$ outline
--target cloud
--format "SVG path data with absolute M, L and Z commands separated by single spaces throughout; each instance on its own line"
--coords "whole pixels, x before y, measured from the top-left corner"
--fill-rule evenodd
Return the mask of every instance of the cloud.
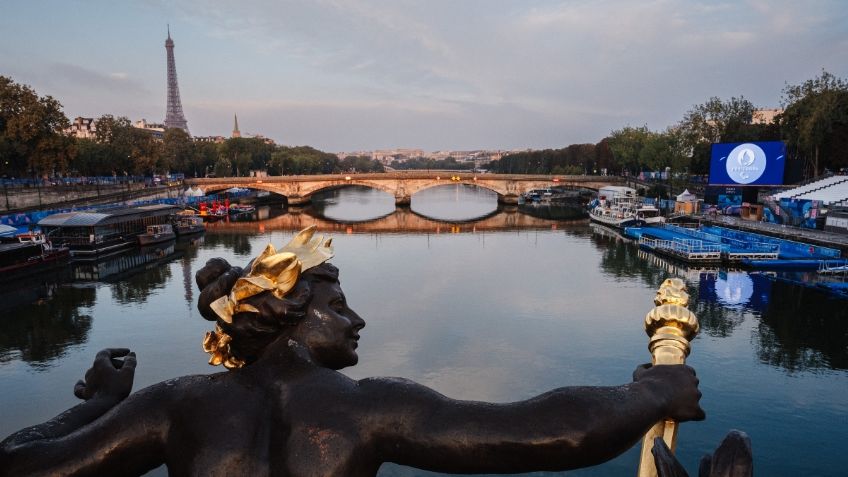
M 77 65 L 62 63 L 55 63 L 48 66 L 46 72 L 52 84 L 70 86 L 78 90 L 96 91 L 100 93 L 135 94 L 149 94 L 150 92 L 143 84 L 129 77 L 128 73 L 105 73 Z
M 178 65 L 183 103 L 194 134 L 219 134 L 230 130 L 233 111 L 243 120 L 262 119 L 254 131 L 298 143 L 312 143 L 333 150 L 401 145 L 439 149 L 447 147 L 554 147 L 597 140 L 627 124 L 662 129 L 678 121 L 686 110 L 712 96 L 744 96 L 761 106 L 776 106 L 785 82 L 795 83 L 814 76 L 823 68 L 839 76 L 848 76 L 848 67 L 842 60 L 848 35 L 848 7 L 840 0 L 805 2 L 771 0 L 681 2 L 670 0 L 531 1 L 487 0 L 448 1 L 376 0 L 256 0 L 239 3 L 197 0 L 175 3 L 153 0 L 128 6 L 117 4 L 110 9 L 116 23 L 129 16 L 179 24 Z M 69 60 L 58 51 L 39 51 L 47 60 L 38 67 L 26 64 L 37 55 L 22 45 L 13 69 L 31 71 L 29 82 L 52 85 L 48 92 L 70 104 L 118 114 L 148 116 L 164 114 L 163 50 L 158 36 L 154 45 L 136 35 L 133 43 L 103 44 L 96 53 L 80 50 Z

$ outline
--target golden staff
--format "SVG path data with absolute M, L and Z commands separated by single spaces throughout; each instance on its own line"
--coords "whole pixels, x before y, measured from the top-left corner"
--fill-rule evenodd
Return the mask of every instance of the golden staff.
M 670 365 L 683 364 L 690 351 L 690 342 L 698 332 L 699 324 L 696 316 L 686 308 L 689 300 L 685 283 L 680 278 L 666 279 L 658 290 L 654 300 L 656 306 L 650 310 L 645 319 L 645 330 L 650 338 L 648 347 L 652 355 L 652 365 Z M 676 447 L 677 433 L 677 424 L 675 420 L 665 419 L 656 423 L 646 434 L 643 439 L 639 466 L 638 477 L 657 477 L 657 472 L 651 451 L 656 437 L 662 437 L 669 449 L 674 452 Z

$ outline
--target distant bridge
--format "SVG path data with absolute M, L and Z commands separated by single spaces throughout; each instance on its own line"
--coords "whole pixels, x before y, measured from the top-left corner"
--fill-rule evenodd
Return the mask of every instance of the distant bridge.
M 624 178 L 612 176 L 528 175 L 481 174 L 468 172 L 444 171 L 410 171 L 383 173 L 314 175 L 257 177 L 234 177 L 186 179 L 186 184 L 200 187 L 208 193 L 224 190 L 235 187 L 262 190 L 281 195 L 286 197 L 289 205 L 302 205 L 310 202 L 312 195 L 323 190 L 353 185 L 369 187 L 386 192 L 394 197 L 396 205 L 409 205 L 413 194 L 428 188 L 453 183 L 473 185 L 494 191 L 498 197 L 498 202 L 504 204 L 516 204 L 520 195 L 530 190 L 565 185 L 597 190 L 605 185 L 624 184 Z

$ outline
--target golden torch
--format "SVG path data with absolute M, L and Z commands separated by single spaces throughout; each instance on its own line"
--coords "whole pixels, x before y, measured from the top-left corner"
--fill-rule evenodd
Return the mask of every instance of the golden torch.
M 687 307 L 689 298 L 685 283 L 680 279 L 675 278 L 665 280 L 657 292 L 654 302 L 656 306 L 650 310 L 645 319 L 645 330 L 650 338 L 648 347 L 652 355 L 652 365 L 668 365 L 683 364 L 690 351 L 690 342 L 698 332 L 699 326 L 697 318 Z M 676 451 L 677 423 L 673 420 L 666 419 L 656 423 L 644 436 L 641 452 L 638 477 L 656 477 L 657 473 L 652 452 L 655 437 L 661 437 L 672 452 Z

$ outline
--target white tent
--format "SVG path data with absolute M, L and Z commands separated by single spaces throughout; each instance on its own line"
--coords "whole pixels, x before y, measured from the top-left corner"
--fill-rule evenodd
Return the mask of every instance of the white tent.
M 696 196 L 697 195 L 690 193 L 687 188 L 684 192 L 677 196 L 676 199 L 677 202 L 696 202 L 700 199 Z
M 674 206 L 675 213 L 690 214 L 697 213 L 699 200 L 695 194 L 690 193 L 688 189 L 676 197 L 675 208 Z
M 205 194 L 201 188 L 193 189 L 191 186 L 182 194 L 186 197 L 201 197 L 205 195 Z

